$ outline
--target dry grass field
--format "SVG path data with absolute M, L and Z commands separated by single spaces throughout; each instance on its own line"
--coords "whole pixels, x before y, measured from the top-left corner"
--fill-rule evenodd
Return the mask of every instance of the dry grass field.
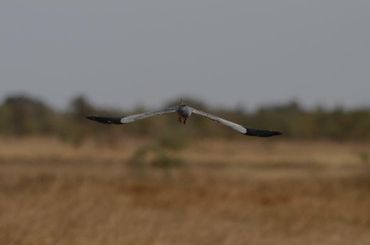
M 198 141 L 175 155 L 184 160 L 183 164 L 171 169 L 149 166 L 138 168 L 129 163 L 137 148 L 148 143 L 144 140 L 125 140 L 120 144 L 109 147 L 88 143 L 76 148 L 51 139 L 0 139 L 0 244 L 8 245 L 79 244 L 150 244 L 165 245 L 188 244 L 233 244 L 370 244 L 370 145 L 357 143 L 339 143 L 320 141 L 294 142 L 265 139 L 240 138 L 240 141 L 222 141 L 214 140 Z

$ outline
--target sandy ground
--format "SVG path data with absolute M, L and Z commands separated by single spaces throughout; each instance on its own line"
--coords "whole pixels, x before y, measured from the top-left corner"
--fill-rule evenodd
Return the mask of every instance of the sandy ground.
M 300 142 L 258 140 L 238 141 L 213 140 L 197 141 L 175 155 L 185 161 L 178 167 L 165 169 L 151 166 L 137 167 L 129 163 L 136 150 L 146 144 L 145 140 L 127 140 L 121 144 L 108 147 L 89 143 L 77 148 L 51 139 L 0 139 L 0 244 L 149 244 L 319 244 L 370 244 L 370 168 L 368 156 L 370 149 L 369 144 L 351 143 L 340 143 L 317 141 Z

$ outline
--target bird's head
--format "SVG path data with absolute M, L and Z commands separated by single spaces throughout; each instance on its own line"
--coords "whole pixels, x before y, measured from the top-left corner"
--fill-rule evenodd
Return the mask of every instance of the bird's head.
M 186 105 L 182 98 L 180 100 L 180 106 L 186 106 Z

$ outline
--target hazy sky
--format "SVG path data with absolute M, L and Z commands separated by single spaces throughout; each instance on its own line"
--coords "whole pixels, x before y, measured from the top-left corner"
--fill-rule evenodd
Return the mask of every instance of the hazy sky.
M 209 103 L 229 107 L 242 104 L 250 108 L 261 104 L 286 101 L 295 97 L 307 105 L 325 104 L 330 106 L 340 104 L 348 106 L 370 105 L 370 0 L 243 0 L 239 1 L 197 0 L 130 0 L 0 0 L 0 100 L 10 93 L 26 92 L 40 97 L 55 106 L 64 107 L 69 99 L 79 93 L 86 94 L 95 104 L 127 108 L 140 103 L 157 106 L 182 94 L 198 97 Z

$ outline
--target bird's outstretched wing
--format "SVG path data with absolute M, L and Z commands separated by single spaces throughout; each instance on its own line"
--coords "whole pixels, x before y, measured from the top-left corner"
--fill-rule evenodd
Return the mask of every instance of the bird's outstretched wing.
M 258 129 L 247 128 L 235 123 L 224 119 L 205 112 L 192 108 L 192 113 L 200 115 L 205 117 L 211 120 L 215 121 L 233 129 L 245 135 L 252 136 L 265 137 L 269 137 L 277 135 L 281 135 L 282 133 L 277 131 L 273 131 Z
M 142 113 L 128 116 L 124 117 L 108 117 L 90 116 L 86 117 L 87 119 L 106 124 L 125 124 L 150 117 L 164 114 L 176 112 L 178 108 L 178 106 L 174 106 L 176 107 L 172 107 L 155 111 Z

